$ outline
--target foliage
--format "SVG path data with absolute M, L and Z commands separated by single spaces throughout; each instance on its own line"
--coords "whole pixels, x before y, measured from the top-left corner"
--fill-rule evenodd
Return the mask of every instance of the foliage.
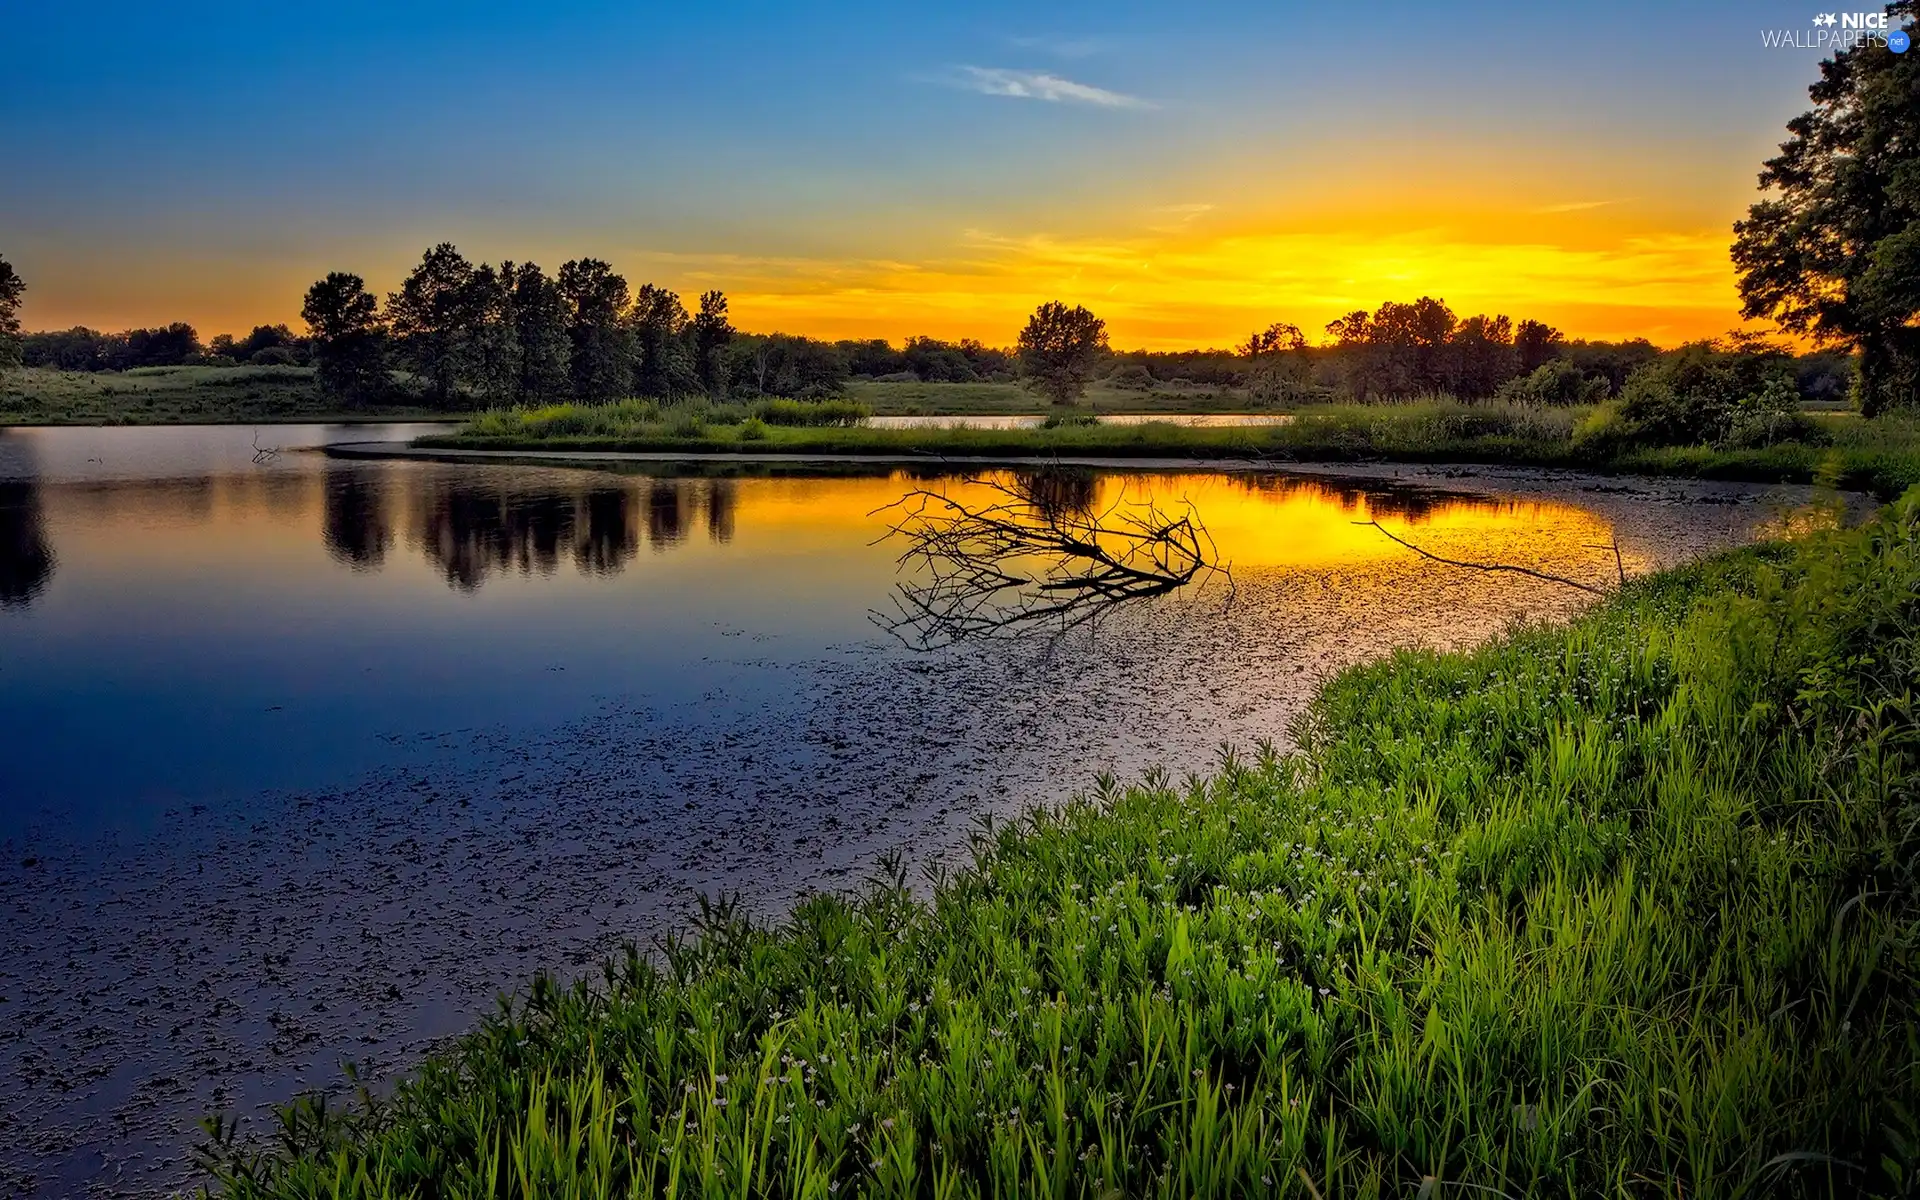
M 1501 385 L 1496 393 L 1497 398 L 1510 403 L 1572 406 L 1594 404 L 1605 398 L 1609 390 L 1606 380 L 1589 376 L 1569 359 L 1556 359 L 1537 368 L 1529 374 L 1511 379 Z
M 628 304 L 628 284 L 603 261 L 589 258 L 569 261 L 561 267 L 557 286 L 567 311 L 570 342 L 570 363 L 575 398 L 587 403 L 605 403 L 628 393 L 632 384 L 630 332 L 623 323 Z
M 702 294 L 699 309 L 690 323 L 689 332 L 696 378 L 702 390 L 709 396 L 723 396 L 727 388 L 727 374 L 724 350 L 736 333 L 730 322 L 726 297 L 719 290 L 712 290 Z
M 763 401 L 753 407 L 754 416 L 770 425 L 817 427 L 854 427 L 864 422 L 871 412 L 866 405 L 851 400 L 831 398 L 812 400 L 798 400 L 781 397 Z
M 1057 405 L 1071 405 L 1081 397 L 1095 365 L 1108 349 L 1105 322 L 1080 305 L 1069 309 L 1063 302 L 1044 302 L 1029 319 L 1018 340 L 1018 354 L 1022 372 L 1031 385 Z
M 1914 684 L 1920 670 L 1920 508 L 1911 498 L 1870 526 L 1643 580 L 1569 629 L 1524 629 L 1471 654 L 1408 652 L 1335 678 L 1301 724 L 1299 753 L 1224 754 L 1211 778 L 1100 780 L 1091 798 L 980 833 L 971 867 L 918 894 L 896 872 L 852 897 L 809 897 L 775 929 L 754 925 L 724 901 L 706 908 L 696 937 L 611 962 L 593 987 L 546 980 L 383 1099 L 291 1109 L 262 1157 L 215 1142 L 213 1185 L 229 1197 L 728 1195 L 1140 1196 L 1662 1195 L 1696 1197 L 1905 1195 L 1920 1167 L 1915 964 L 1920 818 Z
M 4 257 L 0 257 L 0 375 L 21 364 L 22 357 L 20 335 L 21 325 L 18 314 L 25 291 L 25 283 L 13 267 Z
M 1696 342 L 1663 357 L 1632 375 L 1621 394 L 1621 413 L 1641 441 L 1658 445 L 1687 445 L 1724 442 L 1732 432 L 1738 412 L 1757 412 L 1765 406 L 1797 408 L 1798 394 L 1792 383 L 1788 356 L 1777 348 L 1762 344 Z
M 359 276 L 335 271 L 310 286 L 301 311 L 311 338 L 316 383 L 322 396 L 349 406 L 361 406 L 385 397 L 391 386 L 387 363 L 386 331 L 378 318 L 376 301 Z
M 1788 330 L 1861 351 L 1858 380 L 1860 407 L 1869 416 L 1891 407 L 1920 405 L 1920 145 L 1911 134 L 1920 124 L 1920 55 L 1893 53 L 1882 39 L 1868 39 L 1821 62 L 1821 79 L 1809 91 L 1815 107 L 1788 123 L 1790 137 L 1764 166 L 1759 184 L 1773 194 L 1750 207 L 1748 218 L 1735 224 L 1734 256 L 1746 317 L 1770 316 Z M 1893 24 L 1917 34 L 1915 0 L 1901 0 L 1886 7 Z
M 385 317 L 401 359 L 415 375 L 427 381 L 438 406 L 449 407 L 457 385 L 472 374 L 475 338 L 484 317 L 474 289 L 474 268 L 451 243 L 441 243 L 426 251 L 420 263 L 406 277 L 399 292 L 389 294 Z

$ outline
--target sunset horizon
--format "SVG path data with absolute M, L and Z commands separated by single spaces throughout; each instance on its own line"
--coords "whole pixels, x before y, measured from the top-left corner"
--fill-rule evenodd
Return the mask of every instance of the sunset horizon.
M 1 247 L 32 285 L 20 315 L 27 329 L 120 329 L 185 321 L 206 337 L 282 322 L 298 328 L 302 292 L 326 271 L 354 271 L 384 296 L 432 244 L 452 241 L 473 261 L 604 259 L 629 280 L 691 294 L 721 288 L 741 329 L 835 339 L 930 337 L 1008 345 L 1035 304 L 1055 298 L 1097 310 L 1117 346 L 1155 350 L 1225 347 L 1276 320 L 1297 324 L 1312 339 L 1345 312 L 1430 295 L 1457 311 L 1543 320 L 1575 338 L 1681 344 L 1743 326 L 1729 251 L 1734 223 L 1759 196 L 1754 177 L 1817 76 L 1818 53 L 1762 44 L 1761 29 L 1806 23 L 1798 6 L 1709 4 L 1685 15 L 1633 4 L 1582 20 L 1511 5 L 1481 3 L 1436 19 L 1377 5 L 1366 27 L 1398 32 L 1374 44 L 1350 39 L 1354 27 L 1315 9 L 1220 11 L 1170 25 L 1147 10 L 1057 12 L 1041 29 L 1012 7 L 907 23 L 878 9 L 822 27 L 797 10 L 740 21 L 579 5 L 543 17 L 485 8 L 458 36 L 418 45 L 422 14 L 369 24 L 344 11 L 283 28 L 292 41 L 272 52 L 215 23 L 191 31 L 129 9 L 102 40 L 69 11 L 26 16 L 27 85 L 64 100 L 21 114 L 20 133 L 35 169 L 0 192 Z M 511 90 L 481 69 L 504 55 L 525 77 Z M 1626 103 L 1594 104 L 1625 72 L 1639 81 Z M 1326 77 L 1333 45 L 1350 76 L 1336 89 Z

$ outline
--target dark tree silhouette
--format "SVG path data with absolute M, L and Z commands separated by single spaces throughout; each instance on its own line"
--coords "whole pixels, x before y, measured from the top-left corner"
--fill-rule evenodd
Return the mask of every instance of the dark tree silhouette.
M 352 406 L 381 398 L 388 391 L 389 379 L 386 365 L 384 331 L 377 318 L 375 297 L 366 290 L 363 278 L 349 273 L 334 272 L 309 287 L 301 312 L 310 332 L 317 385 L 323 394 Z
M 0 257 L 0 375 L 21 364 L 22 356 L 21 324 L 18 313 L 25 291 L 25 282 L 4 257 Z
M 645 283 L 636 291 L 629 320 L 633 329 L 636 352 L 635 391 L 642 396 L 664 399 L 699 386 L 686 336 L 689 317 L 678 295 L 670 290 Z
M 1821 62 L 1821 79 L 1809 89 L 1814 108 L 1789 122 L 1790 137 L 1764 166 L 1758 183 L 1773 195 L 1752 205 L 1746 219 L 1736 223 L 1732 253 L 1747 318 L 1770 317 L 1786 330 L 1810 336 L 1824 345 L 1859 349 L 1858 393 L 1862 412 L 1870 416 L 1889 408 L 1920 406 L 1920 137 L 1920 53 L 1894 54 L 1883 40 L 1866 40 Z M 1889 16 L 1912 36 L 1916 31 L 1916 0 L 1902 0 L 1887 7 Z
M 700 387 L 711 396 L 724 396 L 727 387 L 726 366 L 723 351 L 736 333 L 729 320 L 727 300 L 722 292 L 714 290 L 701 295 L 699 310 L 690 323 L 690 336 L 695 370 Z
M 501 275 L 511 280 L 511 317 L 515 331 L 514 348 L 519 356 L 515 397 L 523 405 L 561 398 L 571 392 L 569 318 L 568 308 L 556 283 L 532 262 L 517 264 L 503 263 Z
M 448 408 L 457 388 L 470 370 L 473 334 L 481 319 L 474 309 L 473 267 L 451 243 L 442 243 L 426 251 L 420 263 L 408 274 L 399 291 L 388 296 L 387 316 L 400 353 L 416 374 L 426 380 L 437 407 Z
M 1022 370 L 1032 385 L 1057 405 L 1072 405 L 1080 399 L 1095 365 L 1107 351 L 1108 343 L 1104 322 L 1083 306 L 1067 307 L 1063 302 L 1044 302 L 1031 317 L 1018 338 L 1018 355 Z
M 558 279 L 559 290 L 568 311 L 572 381 L 576 398 L 587 403 L 605 403 L 627 394 L 632 385 L 632 357 L 629 332 L 623 322 L 628 306 L 628 284 L 602 260 L 582 259 L 563 263 Z

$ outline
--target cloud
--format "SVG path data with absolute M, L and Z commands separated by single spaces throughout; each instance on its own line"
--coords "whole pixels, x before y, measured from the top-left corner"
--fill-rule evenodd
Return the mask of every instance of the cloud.
M 1625 202 L 1618 199 L 1608 199 L 1606 200 L 1576 201 L 1550 205 L 1529 210 L 1533 214 L 1537 215 L 1566 213 L 1590 210 Z
M 1056 102 L 1077 103 L 1117 109 L 1148 109 L 1156 107 L 1144 99 L 1073 81 L 1050 73 L 970 66 L 963 66 L 961 85 L 985 95 Z

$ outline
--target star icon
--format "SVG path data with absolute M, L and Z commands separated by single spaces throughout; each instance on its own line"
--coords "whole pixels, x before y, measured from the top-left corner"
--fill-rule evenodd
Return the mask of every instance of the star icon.
M 1813 24 L 1817 26 L 1834 26 L 1837 22 L 1837 15 L 1833 13 L 1826 13 L 1824 14 L 1817 14 L 1813 19 Z

